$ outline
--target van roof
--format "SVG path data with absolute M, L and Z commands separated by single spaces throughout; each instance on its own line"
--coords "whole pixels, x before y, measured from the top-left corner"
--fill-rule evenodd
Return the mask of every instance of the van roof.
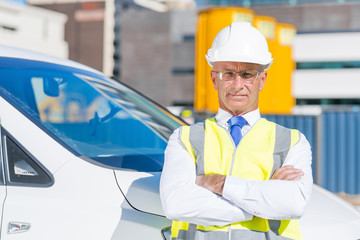
M 23 59 L 46 62 L 52 63 L 60 65 L 72 67 L 92 72 L 103 75 L 104 74 L 92 68 L 74 61 L 66 59 L 63 59 L 39 53 L 32 51 L 14 47 L 0 44 L 0 57 L 18 58 Z

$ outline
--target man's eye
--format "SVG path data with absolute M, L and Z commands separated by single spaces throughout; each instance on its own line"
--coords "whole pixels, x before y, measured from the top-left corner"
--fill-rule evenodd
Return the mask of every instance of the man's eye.
M 256 74 L 255 74 L 251 72 L 243 72 L 241 75 L 241 77 L 245 79 L 249 79 L 255 77 Z
M 230 78 L 234 77 L 235 73 L 230 71 L 225 71 L 227 72 L 223 72 L 223 76 L 229 78 Z

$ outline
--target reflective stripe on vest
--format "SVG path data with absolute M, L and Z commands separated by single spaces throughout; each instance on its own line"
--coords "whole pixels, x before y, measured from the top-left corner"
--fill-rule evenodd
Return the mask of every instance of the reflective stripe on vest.
M 196 225 L 191 224 L 191 230 L 189 231 L 180 230 L 177 237 L 172 238 L 172 240 L 186 240 L 191 239 L 214 240 L 228 239 L 237 240 L 237 239 L 252 240 L 273 239 L 280 240 L 292 240 L 285 237 L 280 236 L 276 236 L 273 232 L 270 231 L 266 233 L 260 232 L 250 231 L 246 229 L 238 230 L 233 230 L 229 233 L 230 232 L 216 231 L 200 231 L 196 229 Z
M 297 143 L 299 139 L 299 132 L 296 130 L 292 130 L 268 121 L 264 119 L 259 120 L 243 138 L 236 149 L 232 139 L 228 131 L 218 125 L 214 119 L 207 119 L 206 121 L 189 126 L 182 127 L 180 139 L 185 148 L 193 158 L 196 163 L 196 175 L 209 174 L 213 174 L 230 175 L 255 180 L 269 180 L 277 168 L 281 167 L 291 147 Z M 251 221 L 246 221 L 237 223 L 222 227 L 217 227 L 213 226 L 207 227 L 177 221 L 173 221 L 172 228 L 172 239 L 184 240 L 211 239 L 280 239 L 302 239 L 298 222 L 297 220 L 266 220 L 255 216 Z M 232 159 L 231 162 L 226 159 Z

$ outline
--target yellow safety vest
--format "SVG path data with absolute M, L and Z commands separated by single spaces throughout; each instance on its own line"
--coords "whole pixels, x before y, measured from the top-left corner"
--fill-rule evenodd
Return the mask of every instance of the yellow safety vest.
M 298 142 L 299 138 L 299 131 L 286 128 L 261 118 L 242 139 L 237 148 L 236 148 L 229 132 L 225 129 L 217 124 L 214 119 L 208 119 L 204 122 L 181 127 L 181 142 L 189 153 L 194 159 L 196 166 L 197 175 L 206 174 L 218 174 L 243 178 L 253 180 L 269 180 L 277 168 L 281 167 L 290 148 Z M 225 226 L 208 226 L 208 227 L 177 221 L 173 221 L 172 226 L 172 240 L 193 240 L 204 239 L 208 240 L 237 239 L 255 240 L 262 239 L 302 239 L 299 225 L 297 220 L 269 220 L 254 216 L 252 220 L 240 222 Z

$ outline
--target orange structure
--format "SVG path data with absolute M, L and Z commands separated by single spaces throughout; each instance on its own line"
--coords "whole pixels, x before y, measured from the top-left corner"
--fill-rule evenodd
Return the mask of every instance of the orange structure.
M 211 67 L 206 62 L 205 55 L 212 44 L 212 41 L 220 30 L 229 25 L 234 21 L 245 21 L 252 22 L 254 17 L 254 12 L 249 9 L 234 7 L 222 7 L 220 8 L 210 8 L 199 12 L 195 42 L 195 91 L 194 108 L 199 111 L 217 112 L 218 108 L 218 100 L 217 93 L 213 87 L 210 76 Z
M 259 107 L 262 113 L 290 113 L 295 103 L 294 99 L 291 94 L 291 76 L 295 66 L 291 53 L 292 46 L 291 45 L 296 32 L 295 26 L 289 24 L 277 23 L 275 18 L 268 16 L 256 16 L 254 11 L 250 9 L 237 7 L 217 7 L 203 10 L 199 12 L 197 23 L 197 28 L 195 40 L 195 87 L 194 106 L 195 110 L 215 113 L 218 109 L 218 100 L 217 93 L 213 87 L 210 76 L 211 67 L 206 62 L 205 55 L 212 44 L 213 39 L 220 30 L 229 25 L 234 21 L 245 21 L 249 22 L 263 33 L 268 42 L 269 49 L 275 59 L 273 64 L 268 71 L 268 79 L 266 83 L 265 88 L 260 94 L 260 98 Z

